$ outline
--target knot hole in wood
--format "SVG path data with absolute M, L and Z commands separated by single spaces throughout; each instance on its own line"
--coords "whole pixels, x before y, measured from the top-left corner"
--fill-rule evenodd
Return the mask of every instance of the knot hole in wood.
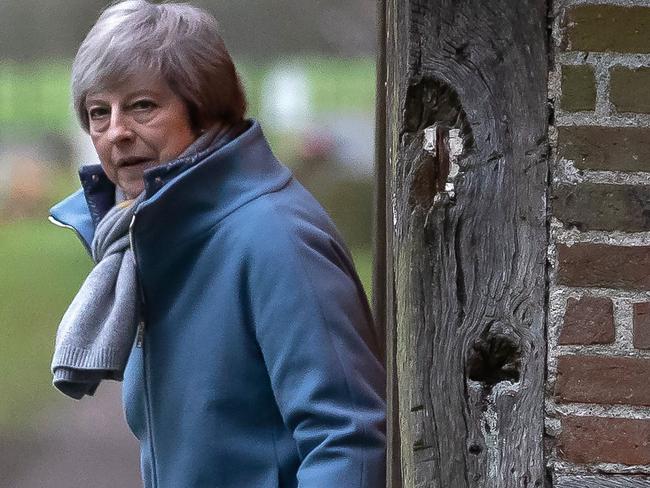
M 520 375 L 522 350 L 521 339 L 512 326 L 499 321 L 492 321 L 486 326 L 481 334 L 472 344 L 468 355 L 466 371 L 469 380 L 478 382 L 489 388 L 504 380 L 513 383 L 519 381 Z

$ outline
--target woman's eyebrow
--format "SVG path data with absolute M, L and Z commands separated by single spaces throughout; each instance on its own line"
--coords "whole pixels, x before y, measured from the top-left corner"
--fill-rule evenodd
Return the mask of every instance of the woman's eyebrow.
M 95 104 L 105 104 L 107 103 L 102 97 L 98 96 L 87 96 L 86 99 L 86 105 Z
M 140 89 L 126 94 L 123 99 L 123 101 L 127 101 L 140 96 L 145 96 L 162 97 L 162 95 L 156 91 L 151 89 Z M 100 94 L 96 95 L 88 95 L 86 98 L 86 104 L 108 104 L 107 100 Z

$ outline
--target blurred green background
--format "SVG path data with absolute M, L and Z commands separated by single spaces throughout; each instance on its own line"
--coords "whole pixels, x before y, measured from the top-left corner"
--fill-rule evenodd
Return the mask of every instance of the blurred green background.
M 80 164 L 93 162 L 93 152 L 87 137 L 79 130 L 70 109 L 69 76 L 72 57 L 78 45 L 106 2 L 90 1 L 50 1 L 46 5 L 30 0 L 5 0 L 0 3 L 0 367 L 0 448 L 4 437 L 44 428 L 33 423 L 40 413 L 69 401 L 53 390 L 49 367 L 57 323 L 92 265 L 74 233 L 47 223 L 47 208 L 77 188 L 76 172 Z M 213 12 L 224 27 L 224 36 L 242 76 L 249 101 L 249 116 L 260 119 L 274 150 L 331 214 L 351 249 L 366 290 L 370 292 L 374 102 L 374 3 L 333 1 L 328 5 L 291 1 L 277 2 L 270 17 L 268 1 L 216 2 L 193 2 Z

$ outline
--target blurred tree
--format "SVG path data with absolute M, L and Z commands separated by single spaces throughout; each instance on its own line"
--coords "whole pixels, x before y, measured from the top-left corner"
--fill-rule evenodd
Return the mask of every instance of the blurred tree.
M 259 59 L 281 56 L 285 54 L 317 53 L 344 56 L 370 55 L 374 52 L 375 1 L 371 0 L 317 0 L 309 2 L 294 0 L 240 0 L 236 2 L 221 0 L 197 0 L 191 3 L 205 8 L 214 14 L 222 26 L 225 39 L 230 49 L 235 55 Z M 0 5 L 0 59 L 11 59 L 19 61 L 52 58 L 70 58 L 102 9 L 108 2 L 104 0 L 51 0 L 44 2 L 37 0 L 1 0 Z
M 2 0 L 0 4 L 0 59 L 10 59 L 18 61 L 53 58 L 72 57 L 81 41 L 105 4 L 107 0 L 56 0 L 45 2 L 34 0 Z

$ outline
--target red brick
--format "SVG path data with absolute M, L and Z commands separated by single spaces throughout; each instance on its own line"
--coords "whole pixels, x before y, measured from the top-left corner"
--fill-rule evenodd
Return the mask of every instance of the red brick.
M 558 438 L 557 447 L 558 456 L 563 459 L 576 464 L 613 463 L 628 465 L 637 465 L 650 464 L 650 420 L 627 419 L 603 417 L 586 417 L 568 416 L 561 419 L 562 431 Z
M 650 113 L 650 68 L 646 68 L 630 69 L 621 67 L 617 67 L 611 70 L 610 87 L 610 100 L 618 112 L 627 113 Z M 650 37 L 650 31 L 647 36 Z
M 558 361 L 555 394 L 560 402 L 594 403 L 601 404 L 621 404 L 650 406 L 650 359 L 622 357 L 592 356 L 559 356 Z
M 566 225 L 575 227 L 582 231 L 594 230 L 634 232 L 650 231 L 650 185 L 628 185 L 583 183 L 581 184 L 565 184 L 553 189 L 551 201 L 553 215 Z
M 573 298 L 568 299 L 562 331 L 558 343 L 562 345 L 575 344 L 606 344 L 614 342 L 615 332 L 613 314 L 613 302 L 607 298 L 585 296 L 577 300 Z
M 650 8 L 640 7 L 626 7 L 607 5 L 581 5 L 568 9 L 565 17 L 566 37 L 563 48 L 567 50 L 578 51 L 584 51 L 632 53 L 650 53 Z
M 635 303 L 633 307 L 633 344 L 636 349 L 650 349 L 650 302 L 643 302 L 641 303 Z
M 581 243 L 570 246 L 562 244 L 558 245 L 558 259 L 559 263 L 558 276 L 558 283 L 565 286 L 615 288 L 630 290 L 650 290 L 650 246 L 613 246 L 598 244 Z
M 558 149 L 560 157 L 574 161 L 574 165 L 579 169 L 584 169 L 618 171 L 650 171 L 650 128 L 630 127 L 603 127 L 591 126 L 585 127 L 572 126 L 558 128 Z
M 592 111 L 595 109 L 596 97 L 596 87 L 593 67 L 589 65 L 580 65 L 576 66 L 562 66 L 562 84 L 561 109 L 567 111 Z

